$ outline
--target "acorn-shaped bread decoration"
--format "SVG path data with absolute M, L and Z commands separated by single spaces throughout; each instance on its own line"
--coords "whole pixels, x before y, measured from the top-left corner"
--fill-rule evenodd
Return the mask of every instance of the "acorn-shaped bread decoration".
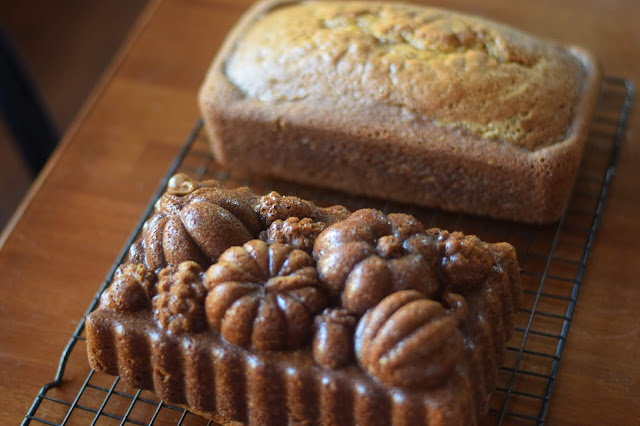
M 306 343 L 311 334 L 314 316 L 326 306 L 326 298 L 318 284 L 317 274 L 312 258 L 305 252 L 283 244 L 268 244 L 260 240 L 252 240 L 239 247 L 230 248 L 221 255 L 218 262 L 210 267 L 206 274 L 205 285 L 209 291 L 205 304 L 207 320 L 211 329 L 220 333 L 225 340 L 238 346 L 260 350 L 279 350 L 299 348 Z
M 437 259 L 431 252 L 435 252 L 435 245 L 424 233 L 424 229 L 421 223 L 411 216 L 403 214 L 391 214 L 387 216 L 378 210 L 366 209 L 355 212 L 348 218 L 325 229 L 317 238 L 314 247 L 314 253 L 321 282 L 327 287 L 331 294 L 342 306 L 355 313 L 362 314 L 389 294 L 401 290 L 414 289 L 429 297 L 435 294 L 439 287 L 435 270 Z
M 156 292 L 155 281 L 155 274 L 143 265 L 130 263 L 119 266 L 114 275 L 113 280 L 108 289 L 101 295 L 101 307 L 122 312 L 135 312 L 149 307 L 152 299 Z
M 353 356 L 353 334 L 356 322 L 356 318 L 345 309 L 325 309 L 322 314 L 315 317 L 315 332 L 313 340 L 312 349 L 313 357 L 316 363 L 325 367 L 336 369 L 349 364 Z
M 254 196 L 247 188 L 230 190 L 219 187 L 215 181 L 198 182 L 190 180 L 184 175 L 176 175 L 169 182 L 168 191 L 156 202 L 155 213 L 144 225 L 141 240 L 131 249 L 130 256 L 131 261 L 143 262 L 152 270 L 164 267 L 169 264 L 176 264 L 186 261 L 194 261 L 205 267 L 216 261 L 222 252 L 232 246 L 240 245 L 258 235 L 261 229 L 260 219 L 253 208 Z
M 414 388 L 427 388 L 439 385 L 450 376 L 464 351 L 463 336 L 460 330 L 461 316 L 456 311 L 458 305 L 448 310 L 438 302 L 427 298 L 421 293 L 412 289 L 393 293 L 367 312 L 359 321 L 355 336 L 355 352 L 359 363 L 368 373 L 387 385 Z
M 453 232 L 442 241 L 442 259 L 439 270 L 440 276 L 448 289 L 457 293 L 465 294 L 477 287 L 478 283 L 482 283 L 491 270 L 495 263 L 495 258 L 487 243 L 483 242 L 476 235 L 465 235 L 460 232 Z
M 204 302 L 206 291 L 203 285 L 203 270 L 196 262 L 187 261 L 176 265 L 170 265 L 161 270 L 158 275 L 157 295 L 153 299 L 153 310 L 155 318 L 161 327 L 173 333 L 184 332 L 196 332 L 204 330 L 206 326 L 204 311 Z

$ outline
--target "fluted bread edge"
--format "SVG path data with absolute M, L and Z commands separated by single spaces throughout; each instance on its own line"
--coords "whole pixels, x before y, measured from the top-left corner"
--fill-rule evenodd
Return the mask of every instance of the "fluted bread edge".
M 125 313 L 101 308 L 89 315 L 86 326 L 89 360 L 95 370 L 119 376 L 132 387 L 153 390 L 158 397 L 172 404 L 180 404 L 212 420 L 265 425 L 282 423 L 284 419 L 292 423 L 308 424 L 371 425 L 437 425 L 476 424 L 488 411 L 488 396 L 495 387 L 497 369 L 504 360 L 506 343 L 512 332 L 514 315 L 520 303 L 519 272 L 514 250 L 509 244 L 500 243 L 488 245 L 498 261 L 482 286 L 468 296 L 470 309 L 469 318 L 463 328 L 465 336 L 465 357 L 445 385 L 427 391 L 411 392 L 383 385 L 363 372 L 355 365 L 339 370 L 324 368 L 314 364 L 308 350 L 280 353 L 254 352 L 231 345 L 214 333 L 169 333 L 157 325 L 148 311 Z

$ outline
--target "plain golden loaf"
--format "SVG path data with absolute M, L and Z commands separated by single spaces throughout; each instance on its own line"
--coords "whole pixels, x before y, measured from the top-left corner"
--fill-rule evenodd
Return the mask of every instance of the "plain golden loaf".
M 543 223 L 557 220 L 564 209 L 578 169 L 589 122 L 595 108 L 601 77 L 597 63 L 587 51 L 542 40 L 489 20 L 437 9 L 396 3 L 263 1 L 254 6 L 232 31 L 213 62 L 199 95 L 200 107 L 216 159 L 229 167 L 376 197 L 511 220 Z

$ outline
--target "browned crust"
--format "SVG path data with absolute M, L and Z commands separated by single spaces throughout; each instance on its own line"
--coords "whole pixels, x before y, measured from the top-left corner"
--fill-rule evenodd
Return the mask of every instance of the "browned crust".
M 289 354 L 282 357 L 251 353 L 241 350 L 221 341 L 212 334 L 171 336 L 153 325 L 149 318 L 99 309 L 90 315 L 87 322 L 88 351 L 90 364 L 95 370 L 119 375 L 131 386 L 152 390 L 160 398 L 172 404 L 179 404 L 212 420 L 262 425 L 281 424 L 286 420 L 298 424 L 351 424 L 370 425 L 393 424 L 435 424 L 428 419 L 445 418 L 448 424 L 476 424 L 476 417 L 467 367 L 459 369 L 446 385 L 427 394 L 413 395 L 397 389 L 387 389 L 354 366 L 341 370 L 323 369 L 314 365 L 302 354 Z
M 463 331 L 468 342 L 464 360 L 444 385 L 425 391 L 410 391 L 385 386 L 368 375 L 354 364 L 338 371 L 313 364 L 310 347 L 294 352 L 254 352 L 236 347 L 221 340 L 217 334 L 209 332 L 170 334 L 157 325 L 150 311 L 124 313 L 101 308 L 89 315 L 86 325 L 89 362 L 93 369 L 114 375 L 119 374 L 130 386 L 151 390 L 167 402 L 180 405 L 207 418 L 226 424 L 281 424 L 286 420 L 294 424 L 385 425 L 473 425 L 487 413 L 489 393 L 495 388 L 496 374 L 506 355 L 506 343 L 512 331 L 514 314 L 520 303 L 519 271 L 515 252 L 509 244 L 500 243 L 488 245 L 496 258 L 496 265 L 478 290 L 468 296 L 470 310 Z
M 461 131 L 446 131 L 429 121 L 417 120 L 411 128 L 402 123 L 402 109 L 386 106 L 364 107 L 348 99 L 337 105 L 330 99 L 325 103 L 285 102 L 273 105 L 246 98 L 225 76 L 225 60 L 232 52 L 237 41 L 254 20 L 275 7 L 297 2 L 289 0 L 268 0 L 257 4 L 239 21 L 222 46 L 200 91 L 199 102 L 214 154 L 219 161 L 232 168 L 270 175 L 289 180 L 377 197 L 510 220 L 535 223 L 549 223 L 557 220 L 564 210 L 579 166 L 589 123 L 594 113 L 601 80 L 601 70 L 590 53 L 576 47 L 566 47 L 584 66 L 585 75 L 574 108 L 574 117 L 565 140 L 533 151 L 527 151 L 505 143 L 484 140 Z

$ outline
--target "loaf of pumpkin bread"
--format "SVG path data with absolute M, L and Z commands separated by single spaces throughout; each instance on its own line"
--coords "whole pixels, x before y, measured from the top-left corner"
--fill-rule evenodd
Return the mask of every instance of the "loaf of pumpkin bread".
M 88 358 L 94 370 L 121 376 L 128 385 L 154 391 L 160 398 L 225 424 L 277 425 L 288 424 L 323 425 L 475 425 L 487 413 L 489 394 L 495 389 L 497 370 L 503 363 L 521 296 L 519 269 L 514 248 L 506 243 L 488 244 L 471 235 L 426 228 L 412 216 L 366 209 L 351 213 L 341 206 L 321 208 L 307 201 L 273 192 L 261 197 L 244 188 L 232 190 L 221 188 L 214 181 L 196 182 L 179 175 L 170 181 L 168 192 L 162 196 L 126 262 L 118 268 L 97 309 L 88 316 L 86 324 Z
M 199 93 L 200 110 L 217 160 L 229 167 L 381 198 L 517 221 L 543 223 L 557 221 L 565 207 L 578 169 L 589 122 L 595 108 L 601 77 L 597 63 L 587 51 L 541 40 L 496 22 L 444 10 L 395 3 L 268 0 L 256 4 L 231 32 L 211 66 Z

